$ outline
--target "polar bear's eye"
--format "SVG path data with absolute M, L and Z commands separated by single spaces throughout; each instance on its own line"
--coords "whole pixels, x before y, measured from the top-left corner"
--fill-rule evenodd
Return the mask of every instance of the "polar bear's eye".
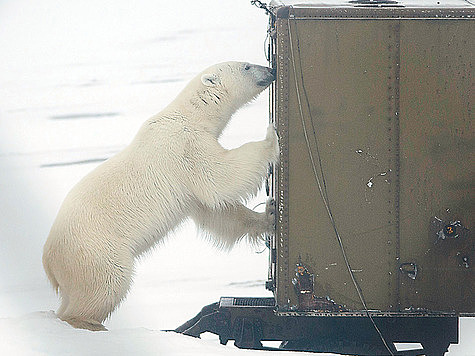
M 250 65 L 249 64 L 245 64 L 244 69 L 245 71 L 246 69 L 246 71 L 250 69 Z

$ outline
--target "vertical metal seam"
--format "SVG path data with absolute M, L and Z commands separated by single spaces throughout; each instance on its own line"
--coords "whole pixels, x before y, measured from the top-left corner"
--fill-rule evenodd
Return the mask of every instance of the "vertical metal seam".
M 389 265 L 390 273 L 395 273 L 396 292 L 395 299 L 397 308 L 400 309 L 401 303 L 400 278 L 401 277 L 397 267 L 400 262 L 400 127 L 399 123 L 400 111 L 400 62 L 401 58 L 400 49 L 400 32 L 401 20 L 393 20 L 395 23 L 391 27 L 390 33 L 394 38 L 390 41 L 391 45 L 389 54 L 391 62 L 390 72 L 388 84 L 389 108 L 388 116 L 390 123 L 389 127 L 391 131 L 389 136 L 392 141 L 389 145 L 391 151 L 389 155 L 390 159 L 390 166 L 394 169 L 392 189 L 391 195 L 393 200 L 390 205 L 394 222 L 394 238 L 395 246 L 388 246 L 389 250 L 395 252 L 395 260 Z
M 401 62 L 400 43 L 401 45 L 400 34 L 401 21 L 397 19 L 397 23 L 395 29 L 395 41 L 396 45 L 395 52 L 396 61 L 394 89 L 394 99 L 395 139 L 395 157 L 396 161 L 395 184 L 395 188 L 396 190 L 395 195 L 396 233 L 396 261 L 400 260 L 400 168 L 401 164 L 400 157 L 400 66 Z M 401 304 L 400 297 L 400 273 L 396 272 L 397 276 L 396 280 L 397 286 L 397 303 L 399 308 Z
M 398 273 L 398 266 L 400 258 L 400 148 L 400 129 L 399 125 L 400 107 L 400 61 L 401 57 L 400 50 L 400 32 L 401 20 L 394 19 L 389 21 L 388 54 L 388 64 L 387 97 L 388 102 L 387 111 L 388 166 L 391 171 L 391 183 L 388 187 L 388 232 L 389 236 L 387 249 L 388 261 L 388 293 L 389 309 L 395 308 L 400 309 L 401 304 L 400 293 L 400 273 Z
M 277 59 L 279 70 L 278 83 L 278 96 L 279 106 L 277 127 L 279 138 L 281 152 L 278 173 L 278 182 L 279 192 L 277 208 L 278 220 L 278 246 L 277 261 L 280 262 L 276 270 L 282 274 L 276 278 L 281 283 L 277 283 L 277 288 L 282 287 L 283 283 L 283 290 L 278 291 L 277 295 L 284 298 L 284 303 L 287 303 L 290 298 L 289 286 L 290 282 L 289 269 L 289 244 L 288 240 L 289 236 L 289 223 L 288 218 L 289 214 L 288 189 L 288 162 L 289 158 L 288 135 L 289 118 L 288 117 L 288 58 L 284 58 L 288 51 L 288 40 L 286 22 L 279 18 L 281 32 L 277 31 Z
M 276 214 L 274 216 L 275 231 L 273 236 L 269 236 L 269 257 L 268 280 L 272 285 L 271 290 L 275 293 L 276 283 L 276 252 L 277 225 Z M 275 44 L 276 38 L 271 35 L 272 28 L 275 28 L 275 18 L 270 17 L 267 32 L 268 43 L 267 54 L 268 66 L 275 69 Z M 275 108 L 276 94 L 276 82 L 274 81 L 270 87 L 268 96 L 269 102 L 269 123 L 276 127 L 276 112 Z M 266 178 L 269 185 L 268 200 L 270 196 L 274 201 L 274 207 L 276 207 L 277 198 L 276 195 L 276 166 L 275 164 L 271 166 L 271 176 Z M 266 284 L 266 289 L 270 289 L 267 286 Z

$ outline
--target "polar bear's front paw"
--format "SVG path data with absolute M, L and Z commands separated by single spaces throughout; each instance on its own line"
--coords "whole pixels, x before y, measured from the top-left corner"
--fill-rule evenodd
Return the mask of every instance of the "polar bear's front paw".
M 267 224 L 267 229 L 268 233 L 273 235 L 275 233 L 276 223 L 276 216 L 275 201 L 273 198 L 269 198 L 266 203 L 266 211 L 265 209 Z
M 271 123 L 267 129 L 266 141 L 268 142 L 271 150 L 272 157 L 271 159 L 272 163 L 274 163 L 278 161 L 279 153 L 279 147 L 278 136 L 274 127 Z

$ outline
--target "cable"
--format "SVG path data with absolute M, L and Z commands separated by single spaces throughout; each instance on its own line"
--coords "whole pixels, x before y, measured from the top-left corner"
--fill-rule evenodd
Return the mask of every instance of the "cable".
M 338 242 L 340 248 L 349 274 L 366 314 L 373 325 L 385 347 L 387 349 L 391 356 L 395 356 L 369 312 L 368 308 L 361 289 L 356 280 L 345 251 L 341 237 L 339 233 L 330 207 L 326 190 L 326 184 L 322 187 L 316 167 L 305 123 L 296 71 L 292 36 L 289 16 L 287 20 L 292 64 L 300 115 L 301 119 L 304 136 L 310 160 L 312 165 L 312 169 L 316 180 L 320 195 L 323 201 Z M 318 143 L 314 129 L 314 137 L 317 149 L 317 153 L 320 164 L 321 173 L 323 182 L 325 182 L 322 167 L 320 154 L 318 150 Z M 304 90 L 306 97 L 307 104 L 309 107 L 308 97 L 305 89 L 303 80 L 302 67 L 300 67 L 302 78 L 302 87 Z M 298 44 L 299 60 L 300 58 L 300 48 Z M 311 117 L 312 126 L 313 128 L 313 121 Z M 311 115 L 310 110 L 309 111 L 309 115 Z
M 257 0 L 250 0 L 251 4 L 266 11 L 266 14 L 270 16 L 273 21 L 275 19 L 275 15 L 270 10 L 266 3 L 261 2 L 263 1 Z
M 262 205 L 266 204 L 266 202 L 262 202 L 254 206 L 251 210 L 255 211 L 256 208 Z

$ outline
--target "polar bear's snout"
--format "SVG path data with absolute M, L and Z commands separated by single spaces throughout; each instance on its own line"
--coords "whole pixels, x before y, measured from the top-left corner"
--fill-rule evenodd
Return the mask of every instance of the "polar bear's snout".
M 257 85 L 262 87 L 266 87 L 272 83 L 275 79 L 275 69 L 267 67 L 255 65 L 256 69 L 258 78 Z

